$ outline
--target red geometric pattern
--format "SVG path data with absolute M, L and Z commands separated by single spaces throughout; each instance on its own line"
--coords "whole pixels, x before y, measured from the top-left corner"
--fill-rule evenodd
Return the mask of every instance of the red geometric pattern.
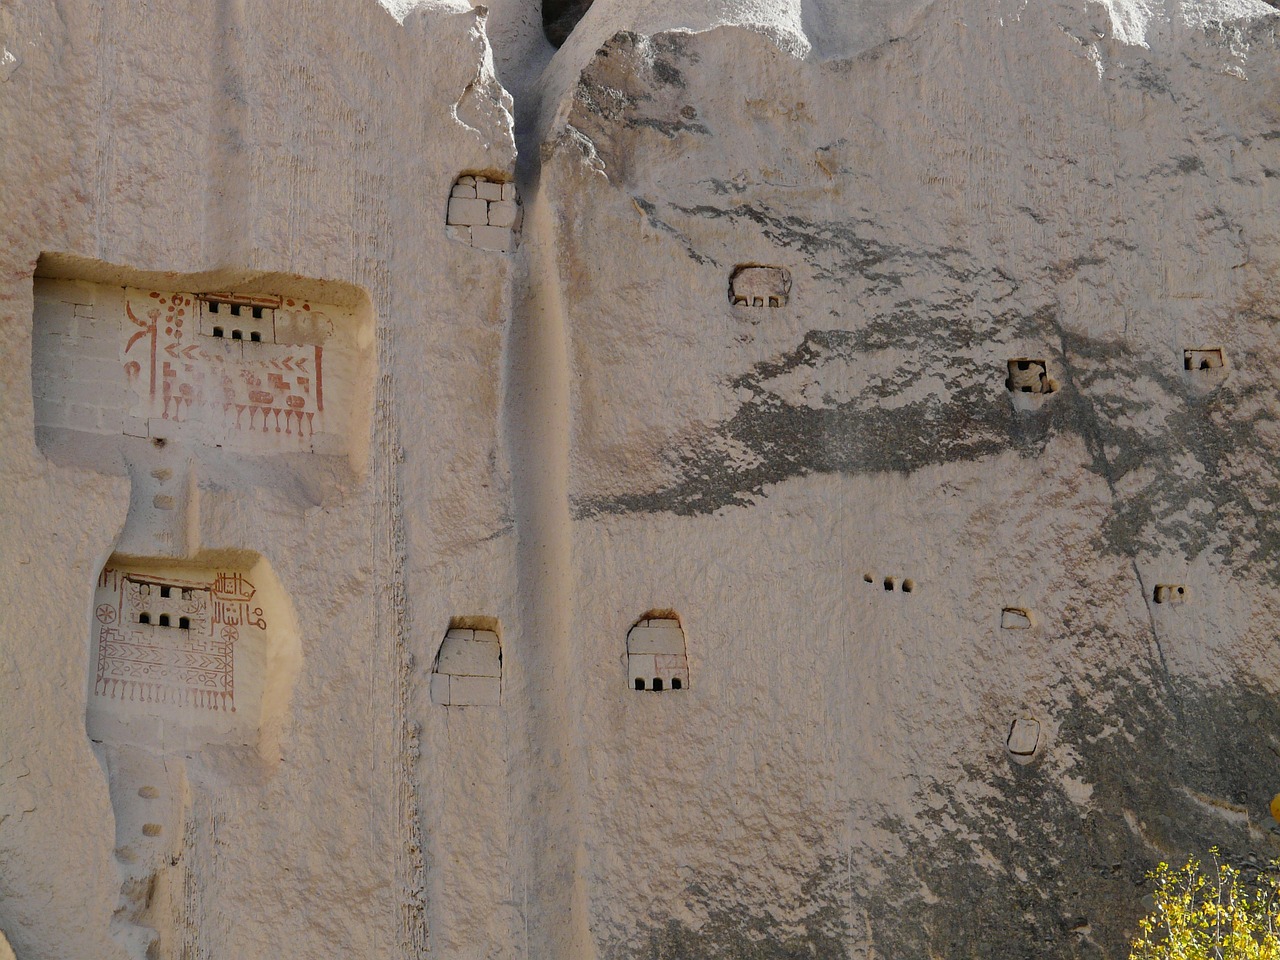
M 126 314 L 131 326 L 125 348 L 125 373 L 147 408 L 146 416 L 179 422 L 197 419 L 262 438 L 270 433 L 273 443 L 306 444 L 313 438 L 324 409 L 322 347 L 318 346 L 221 341 L 204 342 L 194 334 L 200 302 L 193 294 L 152 292 L 143 302 L 126 301 Z M 226 348 L 251 350 L 253 355 L 227 356 Z M 298 308 L 310 312 L 311 305 L 303 302 Z
M 262 609 L 253 605 L 256 588 L 239 573 L 218 573 L 213 581 L 197 582 L 148 577 L 105 568 L 99 583 L 99 600 L 104 589 L 114 593 L 114 601 L 100 602 L 96 612 L 100 624 L 94 694 L 130 702 L 163 703 L 234 712 L 234 649 L 243 625 L 266 629 Z M 167 618 L 168 626 L 158 623 L 161 614 Z M 144 613 L 151 623 L 138 622 Z

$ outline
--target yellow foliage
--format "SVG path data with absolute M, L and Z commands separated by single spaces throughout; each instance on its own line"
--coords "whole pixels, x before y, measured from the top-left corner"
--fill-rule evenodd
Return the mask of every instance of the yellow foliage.
M 1275 875 L 1261 876 L 1255 884 L 1243 884 L 1239 870 L 1219 861 L 1217 850 L 1212 848 L 1213 869 L 1205 868 L 1194 857 L 1177 870 L 1162 861 L 1149 876 L 1154 882 L 1154 910 L 1140 921 L 1141 934 L 1132 943 L 1130 960 L 1280 960 L 1280 881 Z

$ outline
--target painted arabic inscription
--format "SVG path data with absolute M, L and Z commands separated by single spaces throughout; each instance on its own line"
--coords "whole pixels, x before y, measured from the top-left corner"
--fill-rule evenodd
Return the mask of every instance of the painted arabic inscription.
M 256 588 L 240 573 L 217 572 L 212 580 L 191 580 L 141 575 L 107 567 L 100 575 L 96 597 L 97 647 L 94 695 L 110 699 L 143 703 L 158 703 L 235 712 L 235 648 L 243 630 L 266 630 L 263 608 L 255 604 Z

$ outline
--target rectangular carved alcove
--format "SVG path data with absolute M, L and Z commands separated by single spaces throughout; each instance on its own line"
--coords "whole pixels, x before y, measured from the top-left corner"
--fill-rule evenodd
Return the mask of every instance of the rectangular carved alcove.
M 193 748 L 206 744 L 259 745 L 264 726 L 273 728 L 285 708 L 298 660 L 298 643 L 290 604 L 266 561 L 252 552 L 222 552 L 192 561 L 156 561 L 114 555 L 100 573 L 93 593 L 86 726 L 91 740 Z
M 1200 371 L 1221 370 L 1225 365 L 1225 354 L 1221 348 L 1211 347 L 1186 349 L 1183 351 L 1184 371 Z
M 125 436 L 206 449 L 221 448 L 236 455 L 306 454 L 345 459 L 358 472 L 366 459 L 372 388 L 372 309 L 365 293 L 352 285 L 268 274 L 228 271 L 187 275 L 146 273 L 79 258 L 46 254 L 40 259 L 34 280 L 32 385 L 38 442 L 46 449 L 92 451 L 89 457 L 101 457 L 102 438 Z

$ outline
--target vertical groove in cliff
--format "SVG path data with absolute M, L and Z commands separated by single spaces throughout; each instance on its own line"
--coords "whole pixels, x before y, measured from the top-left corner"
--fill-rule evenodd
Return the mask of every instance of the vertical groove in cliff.
M 360 710 L 366 714 L 363 775 L 368 785 L 363 804 L 365 841 L 385 865 L 377 906 L 380 919 L 370 923 L 363 955 L 420 958 L 428 950 L 422 834 L 418 784 L 418 726 L 414 719 L 414 659 L 411 644 L 413 621 L 406 580 L 407 548 L 402 470 L 402 423 L 398 414 L 395 360 L 398 343 L 397 310 L 390 277 L 390 264 L 398 239 L 418 226 L 404 221 L 399 193 L 405 187 L 379 167 L 375 146 L 396 140 L 401 132 L 378 111 L 364 112 L 343 104 L 336 117 L 326 115 L 327 104 L 310 97 L 316 78 L 304 68 L 290 75 L 293 88 L 304 101 L 308 119 L 301 132 L 311 142 L 330 125 L 343 130 L 351 144 L 342 184 L 343 211 L 352 239 L 348 263 L 331 265 L 331 275 L 349 277 L 367 292 L 373 313 L 375 372 L 368 482 L 370 491 L 369 622 L 366 638 L 352 638 L 366 650 Z M 295 261 L 305 248 L 313 172 L 303 163 L 293 162 L 287 168 L 290 217 L 283 230 Z M 364 79 L 381 77 L 386 67 L 355 42 L 347 51 L 348 77 Z M 272 171 L 259 169 L 258 176 L 271 177 Z
M 251 62 L 245 53 L 251 34 L 246 25 L 244 0 L 219 0 L 217 11 L 218 30 L 213 72 L 219 84 L 210 134 L 212 143 L 209 185 L 205 198 L 205 219 L 212 242 L 211 257 L 216 262 L 247 264 L 252 237 L 250 211 L 253 207 L 251 168 L 246 142 L 250 120 L 246 82 L 241 70 L 241 63 Z
M 513 495 L 518 536 L 517 559 L 524 695 L 515 700 L 525 706 L 522 755 L 513 772 L 512 786 L 523 809 L 518 820 L 526 825 L 522 883 L 516 899 L 525 905 L 525 956 L 532 958 L 584 958 L 593 955 L 588 928 L 580 810 L 583 780 L 579 719 L 582 713 L 581 671 L 575 670 L 571 632 L 572 572 L 570 517 L 568 499 L 569 447 L 569 361 L 552 216 L 533 171 L 520 190 L 527 199 L 523 246 L 524 290 L 515 300 L 507 342 L 505 431 L 513 469 Z M 522 155 L 537 156 L 536 147 Z
M 114 127 L 115 83 L 111 82 L 113 78 L 114 45 L 110 37 L 114 21 L 114 10 L 105 3 L 99 7 L 97 44 L 96 97 L 99 107 L 95 115 L 95 126 L 93 144 L 96 153 L 93 189 L 94 200 L 93 207 L 97 214 L 93 219 L 94 243 L 95 255 L 106 260 L 112 239 L 106 214 L 110 208 L 111 184 L 114 174 Z
M 428 949 L 422 831 L 418 799 L 418 727 L 412 716 L 414 663 L 410 642 L 412 620 L 406 584 L 407 550 L 401 485 L 400 428 L 395 413 L 395 382 L 392 371 L 396 340 L 386 250 L 368 249 L 352 270 L 369 291 L 375 309 L 377 377 L 373 428 L 372 480 L 376 494 L 373 522 L 374 648 L 365 703 L 371 711 L 370 774 L 370 841 L 377 846 L 382 839 L 379 824 L 392 819 L 394 897 L 398 903 L 394 935 L 398 954 L 408 958 L 424 957 Z M 353 212 L 369 221 L 353 224 L 357 237 L 390 238 L 393 232 L 385 205 L 357 202 Z M 353 164 L 353 196 L 367 201 L 387 195 L 387 182 L 377 183 L 360 164 Z M 384 701 L 382 679 L 388 675 L 396 677 L 391 716 L 379 716 Z M 388 811 L 376 787 L 392 776 L 396 793 Z M 379 142 L 386 132 L 378 122 L 373 142 Z M 381 744 L 395 744 L 390 756 Z M 385 732 L 382 723 L 389 722 L 392 728 Z

